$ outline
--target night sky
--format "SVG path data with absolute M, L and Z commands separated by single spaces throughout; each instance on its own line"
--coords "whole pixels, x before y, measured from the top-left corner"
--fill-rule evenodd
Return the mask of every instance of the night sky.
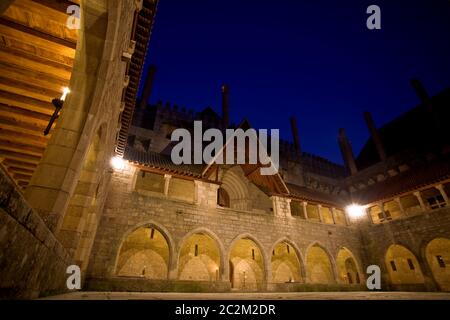
M 162 100 L 199 111 L 209 105 L 221 114 L 221 100 L 220 87 L 224 82 L 230 86 L 230 102 L 231 122 L 238 123 L 245 116 L 255 128 L 279 128 L 282 138 L 292 141 L 289 120 L 290 115 L 297 116 L 302 149 L 342 164 L 337 141 L 338 128 L 345 127 L 356 155 L 369 135 L 361 113 L 366 110 L 371 112 L 377 125 L 380 126 L 418 104 L 418 100 L 409 83 L 412 77 L 420 78 L 432 96 L 450 86 L 450 0 L 402 1 L 398 0 L 378 1 L 294 0 L 193 0 L 160 0 L 146 64 L 155 64 L 158 68 L 150 103 Z M 373 3 L 381 7 L 382 30 L 370 30 L 366 29 L 367 7 Z

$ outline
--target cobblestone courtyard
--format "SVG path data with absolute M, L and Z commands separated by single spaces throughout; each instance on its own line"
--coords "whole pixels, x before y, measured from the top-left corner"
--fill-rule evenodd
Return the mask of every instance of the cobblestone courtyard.
M 422 292 L 307 292 L 285 293 L 164 293 L 118 292 L 76 292 L 66 294 L 48 297 L 44 299 L 59 300 L 450 300 L 450 293 Z

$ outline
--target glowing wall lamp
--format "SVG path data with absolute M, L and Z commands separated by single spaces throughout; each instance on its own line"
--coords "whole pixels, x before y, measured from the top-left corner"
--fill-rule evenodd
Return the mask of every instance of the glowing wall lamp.
M 45 130 L 44 131 L 44 136 L 48 135 L 49 132 L 54 122 L 59 116 L 59 112 L 62 108 L 65 100 L 67 96 L 70 92 L 70 89 L 67 87 L 63 87 L 63 92 L 61 98 L 54 98 L 52 101 L 53 106 L 54 104 L 55 109 L 54 113 L 53 113 L 49 122 Z
M 353 219 L 361 218 L 361 217 L 365 215 L 365 207 L 358 204 L 352 203 L 346 207 L 346 211 L 349 217 Z
M 116 170 L 124 170 L 126 167 L 126 163 L 124 159 L 118 156 L 114 156 L 113 158 L 112 156 L 110 163 L 113 169 Z

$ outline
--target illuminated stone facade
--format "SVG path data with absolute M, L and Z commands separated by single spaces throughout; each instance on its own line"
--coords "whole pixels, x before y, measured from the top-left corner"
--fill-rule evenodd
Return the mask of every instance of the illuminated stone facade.
M 429 120 L 424 112 L 436 112 L 443 119 L 448 119 L 449 90 L 432 99 L 426 98 L 408 114 L 377 130 L 367 115 L 371 138 L 356 159 L 342 129 L 338 136 L 346 167 L 301 151 L 295 121 L 291 121 L 295 144 L 281 142 L 281 171 L 275 176 L 260 176 L 257 165 L 176 166 L 170 162 L 170 134 L 177 127 L 189 127 L 195 119 L 203 121 L 205 127 L 228 127 L 228 88 L 223 88 L 224 114 L 220 117 L 210 108 L 197 112 L 164 104 L 148 105 L 135 99 L 156 7 L 156 1 L 81 1 L 82 17 L 70 80 L 71 93 L 35 167 L 30 180 L 25 183 L 10 164 L 27 161 L 28 157 L 13 160 L 11 153 L 5 153 L 0 184 L 0 297 L 32 298 L 66 291 L 66 267 L 72 264 L 80 265 L 84 290 L 131 291 L 333 291 L 366 290 L 366 267 L 375 264 L 381 268 L 383 290 L 450 291 L 450 171 L 448 131 Z M 398 136 L 393 128 L 417 127 L 414 119 L 421 121 L 424 139 L 407 132 L 415 148 L 402 149 L 393 143 Z M 363 206 L 365 213 L 359 217 L 349 217 L 345 209 L 351 202 Z M 120 168 L 111 166 L 110 161 L 115 154 L 127 160 Z M 143 95 L 148 98 L 150 85 L 146 84 Z

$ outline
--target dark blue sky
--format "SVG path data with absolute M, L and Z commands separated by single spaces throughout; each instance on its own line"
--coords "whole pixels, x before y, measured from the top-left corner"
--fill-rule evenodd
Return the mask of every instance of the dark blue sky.
M 297 117 L 303 150 L 342 163 L 337 141 L 337 129 L 344 126 L 357 154 L 368 136 L 362 114 L 364 110 L 370 110 L 378 126 L 385 123 L 416 105 L 418 101 L 408 82 L 413 77 L 420 78 L 432 95 L 450 86 L 450 0 L 427 0 L 413 1 L 399 0 L 377 1 L 295 0 L 194 0 L 160 0 L 146 65 L 155 64 L 158 68 L 150 102 L 161 100 L 199 110 L 209 105 L 221 113 L 220 85 L 226 82 L 230 87 L 231 121 L 238 122 L 246 116 L 255 128 L 279 128 L 282 138 L 292 140 L 289 119 L 290 114 Z M 382 30 L 368 30 L 366 26 L 366 9 L 371 4 L 380 5 L 382 15 Z

